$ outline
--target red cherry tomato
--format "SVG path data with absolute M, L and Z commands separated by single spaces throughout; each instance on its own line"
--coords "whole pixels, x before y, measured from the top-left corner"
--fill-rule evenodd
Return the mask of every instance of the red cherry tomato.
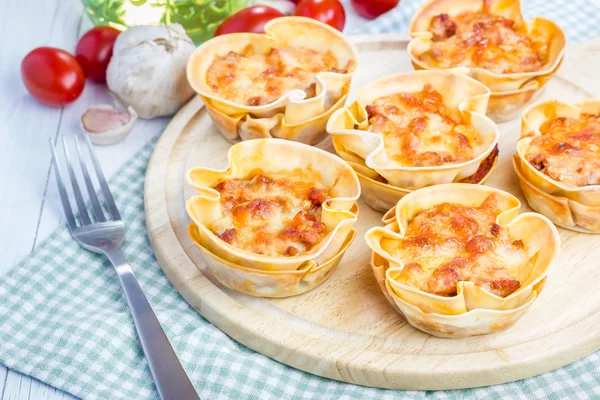
M 264 33 L 264 25 L 269 21 L 275 18 L 284 16 L 282 13 L 275 9 L 267 6 L 253 6 L 241 10 L 224 20 L 219 26 L 215 32 L 214 36 L 217 36 L 225 34 L 241 32 Z
M 399 0 L 352 0 L 351 3 L 356 12 L 363 17 L 369 19 L 374 19 L 384 13 L 389 11 L 399 4 Z
M 294 14 L 300 17 L 308 17 L 325 23 L 330 26 L 332 26 L 339 31 L 343 29 L 346 22 L 346 14 L 342 5 L 338 0 L 301 0 L 296 7 Z
M 109 26 L 98 26 L 90 30 L 83 35 L 78 42 L 75 51 L 75 57 L 80 64 L 86 76 L 95 82 L 102 83 L 106 83 L 106 70 L 111 58 L 114 44 L 121 31 Z
M 325 23 L 341 31 L 343 30 L 345 23 L 345 12 L 343 7 L 339 0 L 301 0 L 297 6 L 294 15 L 307 17 L 315 19 Z
M 65 51 L 60 49 L 49 47 L 41 47 L 35 49 L 25 56 L 21 64 L 21 73 L 22 79 L 30 94 L 38 100 L 48 105 L 57 106 L 62 106 L 72 102 L 78 98 L 84 89 L 85 77 L 82 68 L 74 57 Z

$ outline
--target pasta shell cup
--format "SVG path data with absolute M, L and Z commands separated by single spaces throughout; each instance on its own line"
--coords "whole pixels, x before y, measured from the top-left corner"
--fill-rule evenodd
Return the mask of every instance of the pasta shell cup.
M 312 260 L 307 261 L 296 270 L 284 271 L 268 271 L 249 268 L 233 263 L 218 256 L 207 249 L 200 243 L 201 239 L 198 228 L 195 224 L 191 223 L 188 228 L 189 235 L 197 246 L 213 275 L 225 286 L 233 290 L 253 296 L 264 297 L 289 297 L 310 291 L 327 279 L 339 263 L 348 247 L 352 242 L 356 233 L 353 229 L 349 232 L 337 254 L 331 258 L 319 264 Z
M 518 155 L 513 155 L 513 166 L 520 182 L 520 185 L 530 207 L 534 210 L 546 216 L 555 224 L 564 228 L 584 233 L 600 233 L 600 206 L 597 207 L 584 205 L 565 197 L 547 194 L 528 181 L 524 176 L 521 169 Z
M 358 177 L 361 185 L 362 196 L 367 204 L 373 209 L 384 212 L 388 210 L 392 207 L 403 197 L 412 191 L 395 187 L 385 183 L 374 180 L 357 172 Z
M 461 180 L 474 174 L 484 159 L 494 150 L 499 138 L 498 128 L 492 120 L 484 115 L 488 103 L 490 92 L 485 86 L 466 76 L 445 71 L 415 71 L 395 75 L 376 80 L 359 90 L 356 101 L 348 107 L 335 111 L 327 124 L 327 130 L 332 137 L 336 152 L 348 161 L 359 162 L 363 159 L 365 166 L 375 171 L 387 180 L 390 185 L 408 190 L 414 190 L 422 187 Z M 422 90 L 425 84 L 431 84 L 433 88 L 444 96 L 444 101 L 456 118 L 473 125 L 481 135 L 482 144 L 475 149 L 476 156 L 471 160 L 461 163 L 448 165 L 423 167 L 405 166 L 388 157 L 385 151 L 383 139 L 380 135 L 368 131 L 368 115 L 365 107 L 379 97 L 402 92 L 414 92 Z
M 544 216 L 533 213 L 517 214 L 521 204 L 518 199 L 510 194 L 494 188 L 479 185 L 465 184 L 449 184 L 420 189 L 402 198 L 394 209 L 385 214 L 383 220 L 386 226 L 372 228 L 366 233 L 365 238 L 368 245 L 384 262 L 379 263 L 385 271 L 385 280 L 403 300 L 419 308 L 424 312 L 448 315 L 458 315 L 477 309 L 510 310 L 522 304 L 536 285 L 546 277 L 548 270 L 558 255 L 560 244 L 558 233 L 553 224 Z M 383 238 L 402 239 L 408 224 L 418 212 L 445 202 L 457 203 L 468 206 L 478 206 L 492 193 L 497 194 L 503 211 L 496 219 L 496 223 L 508 230 L 509 237 L 515 240 L 522 240 L 530 259 L 535 258 L 531 274 L 518 290 L 504 298 L 493 294 L 470 282 L 458 282 L 457 295 L 449 297 L 435 295 L 398 282 L 396 279 L 404 264 L 401 260 L 394 257 L 380 246 Z
M 411 192 L 410 190 L 395 187 L 377 180 L 380 176 L 377 172 L 369 168 L 364 165 L 364 160 L 354 156 L 340 152 L 339 155 L 343 159 L 353 168 L 357 175 L 361 186 L 361 196 L 370 207 L 376 210 L 385 212 L 397 203 L 400 198 Z
M 395 306 L 409 323 L 413 327 L 434 336 L 446 338 L 459 338 L 487 334 L 504 330 L 514 325 L 529 308 L 536 299 L 545 282 L 545 278 L 534 286 L 522 303 L 513 309 L 501 310 L 479 308 L 457 315 L 449 315 L 425 312 L 418 307 L 403 299 L 386 280 L 385 291 Z
M 488 111 L 488 115 L 498 122 L 508 120 L 530 101 L 549 79 L 554 76 L 563 60 L 566 43 L 566 38 L 562 29 L 553 22 L 537 16 L 530 21 L 524 21 L 521 13 L 519 0 L 487 0 L 487 4 L 491 13 L 513 20 L 518 25 L 525 25 L 528 33 L 539 33 L 548 40 L 548 62 L 540 71 L 521 73 L 498 74 L 481 68 L 470 68 L 462 67 L 450 69 L 460 71 L 467 74 L 486 85 L 492 92 Z M 407 48 L 414 68 L 427 70 L 436 68 L 420 60 L 420 55 L 430 50 L 432 43 L 432 34 L 427 30 L 433 17 L 442 13 L 454 16 L 466 11 L 476 11 L 482 8 L 482 0 L 427 0 L 413 15 L 409 28 L 409 32 L 413 37 Z
M 517 143 L 517 153 L 519 158 L 520 174 L 531 184 L 542 191 L 552 196 L 566 198 L 587 207 L 600 207 L 600 185 L 590 185 L 580 187 L 555 180 L 533 167 L 525 158 L 527 152 L 534 137 L 542 135 L 539 128 L 547 121 L 559 117 L 565 117 L 578 118 L 581 113 L 600 115 L 600 99 L 591 99 L 575 104 L 569 104 L 554 100 L 537 102 L 528 107 L 523 113 L 522 120 L 521 138 Z
M 280 139 L 258 139 L 241 142 L 231 147 L 228 154 L 229 166 L 224 170 L 217 170 L 209 168 L 193 168 L 187 172 L 187 181 L 199 194 L 187 200 L 186 207 L 189 216 L 198 226 L 199 243 L 209 251 L 226 260 L 245 267 L 270 271 L 277 270 L 295 270 L 310 259 L 319 265 L 338 253 L 357 219 L 358 209 L 356 202 L 360 195 L 360 185 L 354 170 L 340 158 L 323 150 L 299 143 Z M 222 240 L 207 227 L 221 216 L 220 193 L 212 188 L 222 181 L 235 178 L 246 178 L 257 170 L 267 174 L 287 174 L 291 177 L 299 175 L 309 180 L 320 183 L 328 190 L 330 198 L 322 205 L 321 221 L 327 226 L 328 233 L 323 240 L 308 251 L 300 255 L 290 257 L 261 255 L 230 245 Z
M 386 212 L 396 205 L 401 198 L 414 191 L 401 188 L 395 187 L 379 180 L 379 174 L 375 171 L 370 169 L 360 162 L 349 161 L 345 155 L 340 152 L 340 156 L 347 161 L 350 166 L 354 169 L 358 176 L 361 187 L 361 196 L 370 207 L 378 211 Z M 477 184 L 484 184 L 497 164 L 498 156 L 497 152 L 494 157 L 494 161 L 487 173 Z
M 513 119 L 518 116 L 527 105 L 534 99 L 540 97 L 543 91 L 541 84 L 538 80 L 533 80 L 524 84 L 522 88 L 513 91 L 499 92 L 492 92 L 486 114 L 488 116 L 498 123 L 505 122 Z
M 260 118 L 255 118 L 249 114 L 229 115 L 220 111 L 212 105 L 212 100 L 201 96 L 204 101 L 209 115 L 223 136 L 229 141 L 234 143 L 240 140 L 247 140 L 265 138 L 279 138 L 297 141 L 303 143 L 313 145 L 318 143 L 324 139 L 324 134 L 327 121 L 333 112 L 343 106 L 347 98 L 346 94 L 339 98 L 339 100 L 323 113 L 313 118 L 295 124 L 291 124 L 279 113 L 270 117 Z
M 513 119 L 520 114 L 523 109 L 534 99 L 540 97 L 542 93 L 543 85 L 550 79 L 548 75 L 546 79 L 542 78 L 525 82 L 522 87 L 514 90 L 499 92 L 491 92 L 490 97 L 485 115 L 491 118 L 494 122 L 499 123 L 508 121 Z M 468 73 L 466 69 L 462 68 L 452 69 L 446 70 L 458 73 Z M 422 70 L 419 66 L 415 65 L 415 70 Z
M 396 303 L 386 288 L 386 270 L 389 265 L 385 259 L 376 253 L 372 251 L 371 260 L 371 267 L 375 277 L 377 283 L 380 289 L 388 301 L 397 312 L 404 316 L 404 314 L 400 308 Z
M 213 121 L 223 135 L 230 141 L 272 137 L 292 140 L 314 145 L 326 137 L 325 124 L 332 112 L 342 106 L 346 99 L 352 76 L 358 65 L 358 53 L 353 44 L 339 31 L 318 21 L 302 17 L 281 17 L 269 21 L 265 26 L 265 34 L 237 33 L 215 37 L 197 48 L 191 56 L 187 65 L 187 77 L 191 86 L 202 98 Z M 221 97 L 212 90 L 206 80 L 207 72 L 215 57 L 227 55 L 230 51 L 240 52 L 248 45 L 252 45 L 259 51 L 266 51 L 271 47 L 292 46 L 300 46 L 322 52 L 330 50 L 338 61 L 338 65 L 343 66 L 349 61 L 353 61 L 349 73 L 321 72 L 316 75 L 316 96 L 307 99 L 305 91 L 298 89 L 290 91 L 271 103 L 259 106 L 251 106 L 235 103 Z

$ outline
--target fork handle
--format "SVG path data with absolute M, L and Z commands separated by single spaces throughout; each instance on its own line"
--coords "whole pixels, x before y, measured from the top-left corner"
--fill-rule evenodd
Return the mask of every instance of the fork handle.
M 116 270 L 131 312 L 138 335 L 159 395 L 164 400 L 199 400 L 199 397 L 177 357 L 138 282 L 130 266 L 119 248 L 109 250 L 104 252 L 113 264 Z

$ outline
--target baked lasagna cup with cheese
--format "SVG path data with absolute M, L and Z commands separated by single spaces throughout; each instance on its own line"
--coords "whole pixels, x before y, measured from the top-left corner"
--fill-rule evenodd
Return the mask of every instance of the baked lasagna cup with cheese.
M 521 138 L 517 143 L 517 154 L 514 160 L 514 167 L 519 177 L 523 191 L 531 207 L 535 210 L 547 216 L 559 226 L 583 232 L 600 233 L 600 100 L 593 99 L 574 104 L 569 104 L 558 101 L 544 101 L 532 105 L 523 113 Z
M 231 147 L 228 154 L 229 166 L 225 171 L 206 168 L 195 168 L 188 171 L 187 180 L 199 194 L 187 200 L 186 210 L 198 229 L 196 241 L 208 251 L 221 259 L 246 268 L 267 271 L 295 271 L 301 269 L 310 261 L 320 265 L 336 256 L 344 246 L 356 220 L 358 211 L 356 202 L 361 193 L 357 176 L 350 166 L 338 157 L 330 153 L 304 144 L 278 139 L 259 139 L 241 142 Z
M 409 27 L 409 32 L 413 38 L 407 47 L 415 69 L 456 69 L 467 73 L 490 88 L 492 92 L 488 109 L 488 115 L 498 121 L 508 120 L 516 115 L 540 90 L 557 71 L 563 59 L 566 40 L 564 33 L 558 25 L 544 18 L 536 17 L 529 21 L 524 20 L 521 13 L 519 0 L 428 0 L 414 14 Z
M 197 48 L 188 61 L 187 70 L 188 81 L 204 102 L 210 116 L 222 134 L 230 141 L 264 138 L 282 138 L 313 145 L 324 139 L 326 122 L 332 113 L 343 105 L 346 99 L 352 76 L 357 67 L 357 49 L 340 31 L 318 21 L 302 17 L 283 17 L 272 20 L 265 25 L 265 34 L 245 33 L 236 33 L 215 37 Z
M 252 296 L 276 298 L 287 297 L 304 293 L 313 289 L 329 277 L 341 260 L 345 252 L 355 237 L 355 229 L 350 231 L 339 251 L 331 258 L 319 264 L 313 260 L 306 261 L 295 270 L 264 270 L 245 267 L 226 260 L 209 251 L 202 245 L 197 225 L 193 223 L 188 226 L 189 235 L 197 246 L 215 278 L 226 287 Z
M 348 107 L 336 111 L 328 122 L 327 129 L 331 136 L 336 152 L 356 170 L 361 180 L 364 196 L 372 207 L 381 210 L 387 210 L 406 194 L 422 187 L 445 183 L 458 182 L 481 183 L 486 179 L 496 162 L 499 132 L 494 122 L 484 115 L 490 92 L 483 84 L 464 75 L 443 71 L 416 71 L 386 77 L 373 82 L 360 89 L 355 102 Z
M 535 213 L 518 214 L 520 203 L 517 198 L 506 192 L 485 186 L 462 184 L 446 184 L 421 189 L 407 195 L 384 217 L 385 227 L 374 227 L 365 234 L 366 242 L 373 251 L 372 266 L 377 281 L 385 296 L 406 318 L 411 325 L 433 335 L 445 337 L 457 337 L 483 334 L 509 328 L 532 303 L 543 288 L 549 267 L 558 256 L 560 241 L 556 227 L 545 217 Z

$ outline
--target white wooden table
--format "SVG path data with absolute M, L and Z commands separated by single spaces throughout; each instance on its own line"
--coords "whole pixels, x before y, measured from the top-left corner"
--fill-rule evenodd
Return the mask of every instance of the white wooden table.
M 96 85 L 87 80 L 84 92 L 77 101 L 63 108 L 52 108 L 39 103 L 28 94 L 20 78 L 20 63 L 24 56 L 33 49 L 40 46 L 60 47 L 72 53 L 80 34 L 91 26 L 85 15 L 80 0 L 0 0 L 0 247 L 2 256 L 0 260 L 0 275 L 6 273 L 12 266 L 30 253 L 33 248 L 64 222 L 53 174 L 50 167 L 51 159 L 48 143 L 49 138 L 55 140 L 59 135 L 70 134 L 79 128 L 79 118 L 91 104 L 113 103 L 104 85 Z M 145 144 L 161 132 L 169 120 L 165 118 L 148 121 L 138 120 L 134 129 L 124 141 L 116 145 L 95 148 L 105 173 L 109 178 L 126 161 Z M 73 399 L 73 397 L 36 380 L 0 365 L 0 400 L 48 400 Z M 346 30 L 350 30 L 361 26 L 365 21 L 353 13 L 348 0 L 344 0 L 347 15 Z

